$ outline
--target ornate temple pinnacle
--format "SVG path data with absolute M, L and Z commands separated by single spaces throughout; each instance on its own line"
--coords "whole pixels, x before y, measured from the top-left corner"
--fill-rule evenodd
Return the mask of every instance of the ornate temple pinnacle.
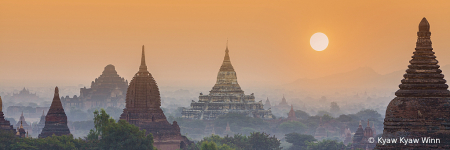
M 428 32 L 430 31 L 430 25 L 426 18 L 424 17 L 421 21 L 419 25 L 419 31 L 423 31 Z
M 55 88 L 54 98 L 55 97 L 59 98 L 59 90 L 57 86 Z
M 426 18 L 424 17 L 419 24 L 419 31 L 417 32 L 418 38 L 416 44 L 416 49 L 421 48 L 431 48 L 432 43 L 430 39 L 431 34 L 430 29 L 430 25 Z
M 144 46 L 143 44 L 142 49 L 141 64 L 139 68 L 139 72 L 148 72 L 147 69 L 146 63 L 145 60 L 145 53 Z

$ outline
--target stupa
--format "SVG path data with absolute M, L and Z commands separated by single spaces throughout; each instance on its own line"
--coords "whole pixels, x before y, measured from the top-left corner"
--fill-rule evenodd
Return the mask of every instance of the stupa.
M 291 110 L 289 111 L 287 120 L 290 121 L 298 121 L 298 119 L 295 114 L 295 112 L 293 108 L 293 105 L 291 105 Z
M 5 120 L 3 111 L 1 110 L 3 110 L 2 107 L 3 109 L 2 100 L 0 96 L 0 130 L 5 130 L 14 132 L 15 130 L 8 120 Z
M 266 119 L 272 118 L 272 114 L 270 110 L 264 110 L 262 100 L 258 102 L 255 101 L 255 97 L 253 93 L 249 95 L 245 95 L 243 91 L 238 83 L 236 73 L 231 63 L 229 53 L 228 44 L 225 51 L 225 56 L 217 76 L 217 81 L 208 95 L 204 95 L 200 92 L 199 100 L 198 102 L 192 101 L 191 104 L 191 108 L 183 109 L 182 113 L 182 117 L 185 118 L 205 120 L 213 120 L 220 116 L 231 112 L 245 115 L 253 117 L 258 117 Z
M 264 109 L 270 109 L 272 107 L 270 102 L 268 98 L 267 99 L 264 105 Z
M 399 87 L 400 89 L 395 93 L 396 97 L 391 101 L 387 107 L 384 122 L 383 138 L 394 138 L 419 139 L 420 143 L 411 143 L 405 144 L 403 143 L 387 144 L 378 143 L 376 149 L 450 149 L 450 92 L 447 85 L 439 65 L 432 47 L 430 26 L 426 18 L 423 18 L 419 25 L 418 37 L 414 54 Z M 421 141 L 424 137 L 429 139 L 423 142 Z
M 46 117 L 44 112 L 43 110 L 42 115 L 38 124 L 35 124 L 32 129 L 33 136 L 34 135 L 39 135 L 42 131 L 42 130 L 45 126 L 45 119 Z
M 27 123 L 23 114 L 23 111 L 18 121 L 15 126 L 16 127 L 20 127 L 22 122 L 24 124 L 22 125 L 25 130 L 31 130 L 31 126 L 27 124 Z
M 45 118 L 45 125 L 38 137 L 43 138 L 54 135 L 58 136 L 65 135 L 69 135 L 70 131 L 67 125 L 67 117 L 62 106 L 59 96 L 59 92 L 58 87 L 55 87 L 55 91 L 53 100 L 49 110 Z
M 321 117 L 320 119 L 320 123 L 318 129 L 317 127 L 314 135 L 315 140 L 316 139 L 321 140 L 325 138 L 327 138 L 327 131 L 323 124 L 322 119 Z
M 129 85 L 126 96 L 126 105 L 120 117 L 121 120 L 125 120 L 131 124 L 138 126 L 141 130 L 145 129 L 147 134 L 152 133 L 154 140 L 154 146 L 163 150 L 171 150 L 182 149 L 191 143 L 186 137 L 181 135 L 179 126 L 175 120 L 172 125 L 167 121 L 166 117 L 160 107 L 161 103 L 160 93 L 156 82 L 151 74 L 147 69 L 146 62 L 145 64 L 144 46 L 142 46 L 142 51 L 141 64 L 138 72 L 134 76 Z

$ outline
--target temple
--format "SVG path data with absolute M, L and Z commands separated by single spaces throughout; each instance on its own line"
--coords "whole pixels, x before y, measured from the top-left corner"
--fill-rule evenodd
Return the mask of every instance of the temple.
M 30 130 L 32 129 L 30 125 L 27 124 L 29 123 L 27 123 L 23 114 L 23 111 L 18 121 L 15 126 L 17 128 L 21 126 L 23 126 L 24 129 L 26 130 Z M 22 124 L 23 122 L 23 125 Z
M 38 137 L 43 138 L 54 135 L 58 136 L 65 135 L 70 135 L 70 131 L 67 125 L 67 117 L 65 113 L 59 97 L 59 92 L 58 87 L 55 87 L 55 91 L 53 100 L 49 110 L 45 118 L 45 125 Z
M 172 125 L 168 122 L 161 108 L 161 101 L 159 89 L 154 79 L 147 69 L 146 63 L 145 62 L 144 47 L 143 45 L 142 50 L 141 64 L 137 73 L 136 73 L 131 81 L 127 91 L 126 101 L 126 105 L 120 117 L 121 120 L 125 120 L 131 124 L 138 126 L 141 130 L 145 129 L 147 134 L 152 133 L 154 141 L 154 146 L 159 149 L 166 150 L 173 150 L 186 148 L 191 142 L 186 137 L 181 135 L 179 126 L 175 120 Z
M 288 114 L 287 120 L 290 121 L 298 121 L 298 119 L 295 114 L 295 112 L 293 108 L 293 105 L 291 105 L 291 109 Z
M 36 136 L 38 136 L 41 132 L 42 130 L 45 126 L 45 117 L 46 117 L 44 112 L 43 110 L 39 123 L 33 125 L 32 130 L 32 134 Z
M 354 135 L 352 144 L 353 148 L 360 149 L 372 149 L 374 148 L 376 143 L 373 143 L 369 142 L 369 138 L 375 138 L 375 135 L 374 137 L 372 129 L 370 126 L 369 121 L 368 119 L 366 128 L 364 130 L 362 127 L 361 121 L 359 122 L 359 126 L 356 131 Z M 374 141 L 376 141 L 375 139 Z
M 317 127 L 314 135 L 314 137 L 315 139 L 320 140 L 327 138 L 327 131 L 323 124 L 322 120 L 322 116 L 320 119 L 320 123 L 318 127 L 318 129 Z
M 9 99 L 9 101 L 20 102 L 32 102 L 36 103 L 40 101 L 42 99 L 40 98 L 35 94 L 37 93 L 32 93 L 27 89 L 25 87 L 20 91 L 18 92 L 20 93 L 13 93 L 13 94 Z
M 110 107 L 114 107 L 125 108 L 125 95 L 128 85 L 128 81 L 118 75 L 114 65 L 108 64 L 104 69 L 101 75 L 93 81 L 91 83 L 91 88 L 87 88 L 85 87 L 80 89 L 80 96 L 76 96 L 76 95 L 71 98 L 69 96 L 61 97 L 61 101 L 65 108 L 69 108 L 74 107 L 80 109 L 85 109 L 102 107 L 105 108 Z
M 418 144 L 405 144 L 401 143 L 393 144 L 377 144 L 376 149 L 390 150 L 399 149 L 450 149 L 450 92 L 447 85 L 439 65 L 432 47 L 430 26 L 426 18 L 423 18 L 419 25 L 418 38 L 416 43 L 416 47 L 409 65 L 399 87 L 400 89 L 395 93 L 396 97 L 392 100 L 387 107 L 384 122 L 383 138 L 398 138 L 402 137 L 406 139 L 416 139 L 429 138 Z
M 8 120 L 5 120 L 3 111 L 2 107 L 3 109 L 2 100 L 0 96 L 0 130 L 4 130 L 8 131 L 15 132 L 15 130 L 13 126 L 12 126 Z
M 230 60 L 228 47 L 227 45 L 225 52 L 225 56 L 222 65 L 219 70 L 216 83 L 211 90 L 208 95 L 204 95 L 200 92 L 199 100 L 198 102 L 192 101 L 190 108 L 183 109 L 182 114 L 182 118 L 187 118 L 205 120 L 213 120 L 220 116 L 231 112 L 238 113 L 253 117 L 258 117 L 266 119 L 272 118 L 272 114 L 270 110 L 264 110 L 262 102 L 263 101 L 255 102 L 255 97 L 253 93 L 250 95 L 245 95 L 238 83 L 236 73 L 232 65 Z
M 268 98 L 267 99 L 264 105 L 264 109 L 270 109 L 272 107 L 270 102 Z

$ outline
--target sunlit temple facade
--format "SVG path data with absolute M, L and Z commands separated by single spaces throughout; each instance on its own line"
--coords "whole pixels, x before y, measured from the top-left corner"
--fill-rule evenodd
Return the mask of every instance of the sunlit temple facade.
M 230 60 L 228 46 L 225 51 L 225 56 L 221 67 L 218 73 L 217 79 L 216 83 L 208 95 L 204 95 L 200 92 L 199 101 L 191 101 L 191 107 L 183 109 L 182 113 L 182 117 L 185 118 L 205 120 L 215 120 L 218 116 L 232 112 L 237 113 L 244 114 L 248 116 L 254 117 L 258 117 L 266 119 L 272 118 L 272 114 L 270 110 L 264 110 L 262 101 L 256 102 L 254 94 L 246 95 L 239 85 L 237 81 L 237 76 L 235 71 L 232 65 Z

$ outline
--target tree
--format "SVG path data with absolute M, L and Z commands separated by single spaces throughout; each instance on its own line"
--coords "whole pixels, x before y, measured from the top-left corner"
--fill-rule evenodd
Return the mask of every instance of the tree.
M 215 142 L 211 142 L 205 141 L 203 143 L 202 141 L 201 148 L 199 149 L 204 150 L 218 150 L 217 146 Z
M 348 122 L 352 121 L 352 117 L 351 117 L 347 115 L 340 115 L 337 119 L 338 121 L 343 122 Z
M 120 120 L 116 123 L 114 119 L 109 116 L 103 108 L 99 111 L 94 111 L 94 129 L 92 129 L 88 135 L 87 139 L 91 142 L 98 143 L 98 149 L 125 149 L 129 150 L 136 149 L 142 150 L 140 149 L 152 150 L 154 149 L 153 144 L 153 138 L 152 134 L 145 135 L 146 130 L 139 130 L 139 127 L 131 124 L 124 120 Z
M 296 121 L 286 121 L 288 122 L 284 122 L 280 124 L 279 129 L 282 131 L 280 132 L 287 133 L 293 133 L 291 132 L 303 133 L 307 127 L 307 126 L 300 122 Z
M 296 110 L 295 113 L 296 117 L 304 120 L 309 118 L 310 116 L 307 112 L 300 110 Z
M 336 102 L 331 102 L 330 108 L 330 112 L 334 114 L 338 113 L 339 111 L 340 113 L 340 108 L 337 104 Z
M 309 142 L 318 141 L 311 135 L 307 135 L 296 133 L 290 133 L 285 135 L 286 142 L 294 144 L 289 148 L 291 150 L 306 149 L 308 141 Z
M 368 119 L 373 121 L 376 120 L 380 120 L 381 118 L 381 114 L 380 114 L 376 111 L 372 109 L 364 109 L 366 110 L 362 110 L 355 114 L 359 117 L 359 119 L 363 120 L 367 120 Z
M 347 147 L 342 143 L 344 142 L 339 142 L 332 140 L 324 140 L 316 143 L 312 142 L 307 142 L 307 149 L 320 150 L 338 150 L 338 149 L 342 150 L 346 150 L 351 149 Z
M 122 150 L 120 149 L 135 150 L 153 150 L 153 138 L 152 134 L 145 135 L 145 130 L 140 130 L 137 126 L 130 124 L 124 120 L 119 120 L 118 124 L 114 122 L 108 125 L 103 127 L 102 137 L 100 140 L 99 146 L 102 149 L 115 149 Z
M 280 146 L 281 142 L 275 136 L 271 137 L 269 137 L 269 134 L 257 132 L 253 132 L 249 137 L 249 142 L 251 145 L 251 149 L 254 150 L 280 150 L 283 148 L 281 147 Z

